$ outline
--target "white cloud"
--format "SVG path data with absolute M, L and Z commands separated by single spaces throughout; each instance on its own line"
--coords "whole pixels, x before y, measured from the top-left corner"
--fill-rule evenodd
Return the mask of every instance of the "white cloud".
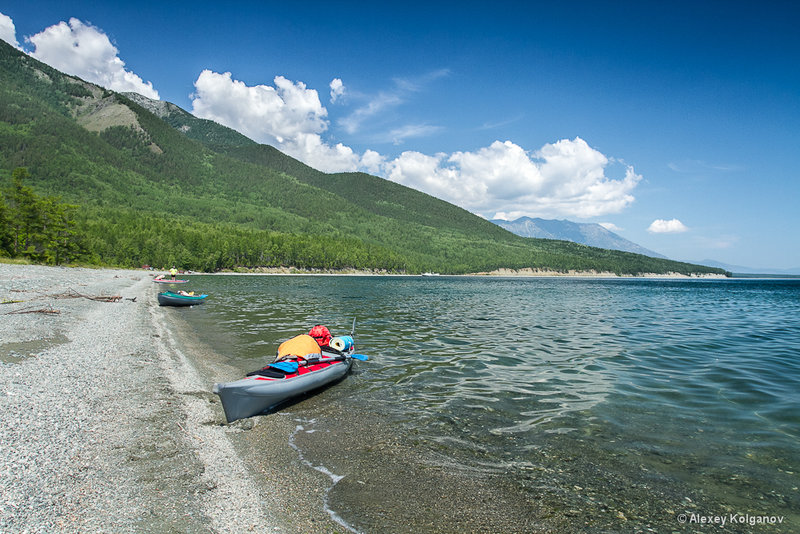
M 159 95 L 150 82 L 145 82 L 137 75 L 125 69 L 125 64 L 118 56 L 118 51 L 102 31 L 75 18 L 71 18 L 68 24 L 62 21 L 27 39 L 36 47 L 31 56 L 61 71 L 74 75 L 112 90 L 121 92 L 132 91 L 154 99 L 159 99 Z
M 193 114 L 226 125 L 259 142 L 273 145 L 288 154 L 324 172 L 350 171 L 357 170 L 360 158 L 348 147 L 340 143 L 334 146 L 325 143 L 320 134 L 328 128 L 327 111 L 320 101 L 316 90 L 308 89 L 304 83 L 291 81 L 281 76 L 274 77 L 274 86 L 266 85 L 247 86 L 244 82 L 234 80 L 229 72 L 221 74 L 204 69 L 195 82 L 195 92 L 192 96 Z
M 423 124 L 412 124 L 391 130 L 387 135 L 387 139 L 396 145 L 402 144 L 407 139 L 427 136 L 432 135 L 442 130 L 439 126 Z
M 338 100 L 343 96 L 345 92 L 345 88 L 341 79 L 335 77 L 330 83 L 330 99 L 331 103 L 335 103 Z
M 677 219 L 666 220 L 658 219 L 652 222 L 647 231 L 651 233 L 683 233 L 690 229 Z
M 280 150 L 302 161 L 308 165 L 323 172 L 334 172 L 355 171 L 359 166 L 360 158 L 351 148 L 339 143 L 333 146 L 324 143 L 319 135 L 311 133 L 300 133 L 280 144 Z
M 382 167 L 385 165 L 386 157 L 373 150 L 366 150 L 361 159 L 361 166 L 365 171 L 374 175 L 379 175 L 382 171 Z
M 3 13 L 0 13 L 0 39 L 8 43 L 17 48 L 19 48 L 19 44 L 16 38 L 16 30 L 12 19 Z
M 744 170 L 742 166 L 735 164 L 718 164 L 710 163 L 700 160 L 685 160 L 678 162 L 670 162 L 667 167 L 675 172 L 685 174 L 705 174 L 710 172 L 719 173 L 739 172 Z
M 406 102 L 410 94 L 422 91 L 426 86 L 434 81 L 450 74 L 449 69 L 440 69 L 415 78 L 395 78 L 393 87 L 383 90 L 372 96 L 358 94 L 354 97 L 367 101 L 346 117 L 339 119 L 338 124 L 349 134 L 354 134 L 363 128 L 364 123 L 385 112 Z
M 388 179 L 463 206 L 460 202 L 465 198 L 475 196 L 475 192 L 464 193 L 460 183 L 460 176 L 456 170 L 443 165 L 447 158 L 447 154 L 441 153 L 431 156 L 413 151 L 407 151 L 383 166 L 383 173 Z M 462 198 L 455 199 L 459 192 L 463 194 Z
M 624 230 L 624 229 L 619 227 L 613 223 L 609 222 L 600 222 L 598 224 L 607 230 L 613 232 L 618 232 Z
M 524 114 L 520 114 L 516 116 L 508 119 L 495 122 L 486 122 L 476 129 L 480 130 L 489 130 L 501 128 L 512 124 L 524 118 Z
M 451 155 L 441 154 L 429 156 L 416 152 L 406 152 L 383 166 L 384 174 L 390 179 L 451 202 L 476 213 L 493 213 L 501 209 L 504 218 L 515 219 L 524 215 L 547 217 L 568 216 L 584 218 L 619 212 L 635 200 L 631 192 L 642 178 L 627 166 L 624 178 L 612 179 L 606 176 L 605 170 L 609 162 L 608 158 L 579 138 L 546 145 L 536 152 L 530 153 L 511 141 L 496 141 L 489 146 L 473 152 L 456 152 Z
M 260 142 L 280 145 L 286 140 L 294 139 L 298 134 L 319 134 L 327 129 L 327 111 L 321 104 L 316 90 L 307 89 L 302 82 L 294 83 L 281 76 L 276 76 L 274 80 L 275 86 L 264 85 L 248 86 L 243 82 L 233 79 L 230 72 L 221 74 L 204 69 L 194 83 L 196 91 L 192 96 L 193 113 L 198 117 L 210 119 L 230 127 Z
M 360 129 L 363 122 L 389 108 L 400 104 L 404 101 L 399 95 L 392 93 L 380 93 L 363 106 L 357 109 L 348 116 L 343 118 L 338 121 L 339 125 L 342 126 L 347 133 L 352 134 L 356 132 Z

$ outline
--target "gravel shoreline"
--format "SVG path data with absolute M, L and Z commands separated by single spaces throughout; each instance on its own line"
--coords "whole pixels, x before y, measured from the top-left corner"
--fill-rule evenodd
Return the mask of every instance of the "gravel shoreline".
M 167 325 L 169 309 L 159 308 L 149 272 L 0 264 L 0 452 L 0 532 L 282 532 L 282 521 L 274 512 L 280 508 L 276 494 L 252 476 L 228 436 L 243 429 L 220 424 L 220 409 L 208 386 Z M 86 298 L 119 296 L 123 299 L 108 301 Z

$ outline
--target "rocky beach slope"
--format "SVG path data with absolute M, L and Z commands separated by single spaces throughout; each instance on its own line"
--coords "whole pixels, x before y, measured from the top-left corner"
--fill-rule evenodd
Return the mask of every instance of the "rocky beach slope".
M 272 512 L 276 507 L 274 493 L 265 491 L 263 481 L 254 480 L 237 454 L 227 434 L 239 430 L 222 424 L 209 386 L 176 343 L 172 332 L 165 326 L 169 309 L 158 308 L 150 272 L 0 264 L 0 483 L 0 532 L 283 532 Z

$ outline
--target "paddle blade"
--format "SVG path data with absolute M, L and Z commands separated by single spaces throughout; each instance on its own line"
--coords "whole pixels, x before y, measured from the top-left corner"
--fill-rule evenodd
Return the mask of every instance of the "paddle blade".
M 356 359 L 362 361 L 366 361 L 370 358 L 366 355 L 360 354 L 353 354 L 350 356 L 354 359 Z

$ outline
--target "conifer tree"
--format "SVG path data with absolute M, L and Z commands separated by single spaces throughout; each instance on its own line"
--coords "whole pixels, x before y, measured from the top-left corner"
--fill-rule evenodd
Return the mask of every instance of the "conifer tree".
M 2 192 L 0 192 L 0 256 L 11 256 L 11 246 L 12 240 L 11 225 L 9 213 L 9 209 L 5 202 L 4 197 Z
M 40 226 L 39 202 L 31 187 L 23 185 L 23 181 L 31 177 L 27 168 L 18 167 L 12 173 L 12 186 L 10 194 L 12 231 L 13 245 L 12 256 L 30 255 L 35 254 L 35 236 Z
M 27 168 L 19 167 L 12 172 L 12 184 L 7 194 L 8 203 L 0 195 L 0 250 L 12 257 L 24 256 L 33 261 L 51 264 L 59 264 L 71 261 L 81 256 L 83 252 L 79 242 L 74 216 L 77 206 L 61 203 L 57 197 L 39 197 L 32 188 L 23 182 L 32 178 Z

